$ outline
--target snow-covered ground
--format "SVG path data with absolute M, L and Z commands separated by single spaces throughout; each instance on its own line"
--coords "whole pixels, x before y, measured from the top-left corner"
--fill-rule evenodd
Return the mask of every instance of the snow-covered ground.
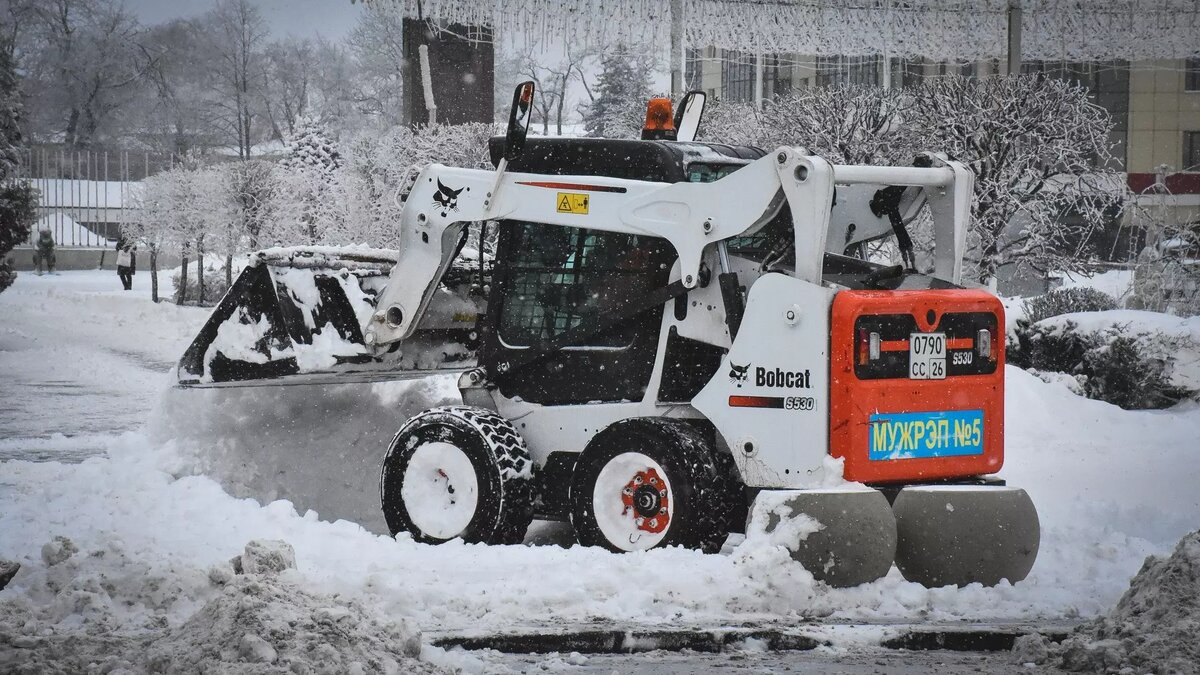
M 672 549 L 615 556 L 602 550 L 548 546 L 488 547 L 451 543 L 438 548 L 372 534 L 352 522 L 325 522 L 314 512 L 298 513 L 288 501 L 265 504 L 229 496 L 213 479 L 193 474 L 194 460 L 151 438 L 141 427 L 168 383 L 166 372 L 206 317 L 206 311 L 149 303 L 146 275 L 138 274 L 134 292 L 121 292 L 115 273 L 77 272 L 44 277 L 25 274 L 0 299 L 0 555 L 24 566 L 0 598 L 0 647 L 8 635 L 147 634 L 185 624 L 201 606 L 227 592 L 209 570 L 225 567 L 250 539 L 282 539 L 294 545 L 299 567 L 286 581 L 397 620 L 410 619 L 427 632 L 482 632 L 578 625 L 607 625 L 669 628 L 752 624 L 791 625 L 815 618 L 825 622 L 1053 622 L 1094 616 L 1111 608 L 1147 554 L 1168 552 L 1183 534 L 1200 526 L 1200 444 L 1200 406 L 1191 403 L 1169 411 L 1131 412 L 1074 395 L 1062 384 L 1049 384 L 1012 367 L 1007 371 L 1005 479 L 1028 490 L 1042 515 L 1042 548 L 1030 578 L 1014 586 L 928 589 L 904 581 L 896 570 L 880 581 L 853 589 L 832 589 L 817 583 L 779 547 L 732 541 L 719 556 Z M 68 565 L 48 566 L 41 549 L 56 536 L 69 537 L 80 550 Z

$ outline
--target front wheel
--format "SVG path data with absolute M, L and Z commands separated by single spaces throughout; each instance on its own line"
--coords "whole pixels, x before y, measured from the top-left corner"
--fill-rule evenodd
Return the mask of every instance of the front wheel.
M 636 418 L 618 422 L 596 435 L 581 455 L 574 470 L 570 493 L 571 519 L 578 541 L 585 546 L 601 546 L 619 553 L 674 545 L 717 552 L 727 535 L 732 503 L 730 479 L 719 468 L 714 451 L 701 433 L 684 422 L 657 418 Z
M 452 406 L 427 410 L 408 420 L 398 431 L 384 460 L 381 481 L 381 498 L 384 515 L 392 534 L 409 531 L 418 542 L 441 543 L 458 537 L 471 543 L 520 544 L 533 517 L 533 465 L 523 440 L 509 422 L 490 410 L 466 406 Z

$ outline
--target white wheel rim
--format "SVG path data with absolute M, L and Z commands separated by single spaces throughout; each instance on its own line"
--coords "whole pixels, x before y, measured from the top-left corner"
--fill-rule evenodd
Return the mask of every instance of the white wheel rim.
M 413 453 L 405 470 L 401 490 L 401 497 L 412 524 L 424 535 L 440 539 L 450 539 L 462 534 L 474 517 L 478 502 L 478 482 L 474 467 L 465 453 L 454 445 L 443 442 L 429 442 L 418 447 Z
M 595 481 L 592 498 L 593 512 L 598 526 L 605 539 L 618 549 L 625 551 L 647 550 L 659 544 L 666 536 L 670 528 L 670 519 L 674 516 L 675 497 L 666 473 L 662 466 L 644 454 L 629 451 L 618 455 L 605 464 Z M 639 474 L 646 474 L 652 470 L 660 479 L 667 494 L 665 502 L 667 526 L 659 532 L 647 531 L 648 522 L 639 523 L 639 518 L 649 518 L 649 514 L 641 514 L 634 508 L 628 507 L 622 499 L 624 491 Z

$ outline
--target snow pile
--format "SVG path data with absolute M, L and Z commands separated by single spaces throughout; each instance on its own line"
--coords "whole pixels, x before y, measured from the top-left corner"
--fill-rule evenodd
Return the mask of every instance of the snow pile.
M 261 672 L 269 665 L 280 672 L 380 673 L 441 673 L 438 667 L 420 661 L 421 636 L 413 623 L 404 619 L 393 621 L 353 601 L 312 593 L 283 577 L 259 576 L 230 576 L 214 573 L 215 582 L 223 585 L 221 592 L 183 624 L 166 632 L 149 644 L 143 659 L 152 671 L 171 673 L 212 672 Z
M 109 672 L 120 669 L 168 673 L 215 672 L 372 673 L 435 673 L 443 670 L 422 660 L 421 633 L 409 619 L 392 620 L 354 600 L 308 591 L 289 567 L 291 547 L 284 542 L 250 541 L 242 558 L 248 571 L 240 576 L 227 564 L 214 565 L 206 573 L 186 566 L 164 572 L 138 562 L 117 543 L 81 553 L 71 540 L 58 536 L 44 547 L 44 564 L 22 576 L 23 594 L 0 596 L 0 672 Z
M 1170 556 L 1148 558 L 1113 611 L 1079 628 L 1062 646 L 1062 668 L 1073 671 L 1111 672 L 1200 673 L 1200 580 L 1200 530 L 1184 536 Z

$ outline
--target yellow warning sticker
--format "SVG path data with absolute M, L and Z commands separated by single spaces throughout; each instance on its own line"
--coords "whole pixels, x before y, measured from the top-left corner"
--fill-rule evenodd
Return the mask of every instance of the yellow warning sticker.
M 561 213 L 582 214 L 586 215 L 589 211 L 589 195 L 585 193 L 577 193 L 557 192 L 557 212 Z

